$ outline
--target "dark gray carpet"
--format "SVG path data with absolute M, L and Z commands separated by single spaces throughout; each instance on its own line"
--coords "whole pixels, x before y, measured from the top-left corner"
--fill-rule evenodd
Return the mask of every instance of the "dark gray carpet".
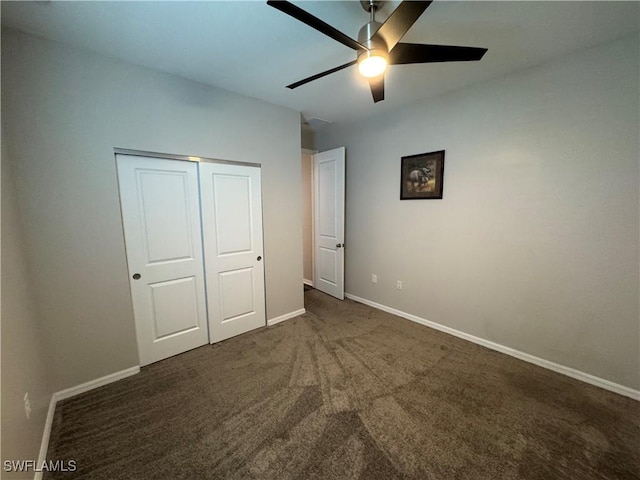
M 59 403 L 56 412 L 48 458 L 78 461 L 76 473 L 50 474 L 45 478 L 138 479 L 492 479 L 640 479 L 640 403 L 585 384 L 348 300 L 341 302 L 311 289 L 305 293 L 307 315 L 210 346 L 206 346 L 144 368 L 138 375 Z

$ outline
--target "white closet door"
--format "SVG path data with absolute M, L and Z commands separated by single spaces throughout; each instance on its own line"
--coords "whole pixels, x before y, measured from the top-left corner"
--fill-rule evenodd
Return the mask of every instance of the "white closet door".
M 236 165 L 201 162 L 200 170 L 201 203 L 209 315 L 210 337 L 212 343 L 220 341 L 265 325 L 265 307 L 262 224 L 261 187 L 260 168 Z
M 340 299 L 344 299 L 344 230 L 345 208 L 345 148 L 342 147 L 328 151 L 314 154 L 315 202 L 314 229 L 315 258 L 314 287 L 319 290 Z
M 117 161 L 123 222 L 138 344 L 141 365 L 145 365 L 208 343 L 208 338 L 199 205 L 197 163 L 124 155 L 117 155 Z

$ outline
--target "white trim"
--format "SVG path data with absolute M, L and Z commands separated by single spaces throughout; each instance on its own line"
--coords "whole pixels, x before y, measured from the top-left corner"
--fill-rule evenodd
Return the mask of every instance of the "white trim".
M 311 215 L 310 221 L 311 225 L 311 269 L 312 276 L 315 280 L 315 179 L 314 175 L 315 169 L 315 154 L 318 153 L 317 150 L 311 150 L 302 148 L 302 154 L 307 155 L 310 157 L 309 181 L 310 191 L 308 192 L 309 196 Z M 313 280 L 303 279 L 303 283 L 308 285 L 314 287 Z
M 136 374 L 140 372 L 140 366 L 135 366 L 130 368 L 101 377 L 82 384 L 53 393 L 51 398 L 45 423 L 38 460 L 38 466 L 42 465 L 46 460 L 50 437 L 57 402 L 106 385 Z M 34 480 L 41 480 L 43 475 L 43 471 L 35 471 Z
M 305 314 L 306 312 L 305 308 L 303 308 L 296 311 L 291 312 L 269 320 L 267 320 L 267 326 L 271 326 L 289 319 Z
M 57 401 L 63 400 L 97 388 L 117 381 L 139 373 L 141 368 L 138 365 L 130 368 L 104 376 L 76 386 L 54 393 Z
M 52 426 L 57 402 L 56 393 L 54 393 L 51 398 L 45 423 L 37 465 L 41 467 L 46 460 Z M 43 471 L 35 471 L 34 480 L 41 480 L 43 476 Z
M 519 359 L 556 372 L 621 395 L 640 401 L 640 390 L 636 390 L 566 366 L 558 364 L 512 348 L 439 324 L 422 318 L 351 294 L 345 292 L 345 297 L 352 300 L 392 314 L 423 325 L 449 334 Z
M 315 288 L 314 283 L 316 278 L 315 269 L 316 262 L 315 255 L 315 249 L 316 245 L 315 238 L 315 201 L 316 203 L 315 194 L 316 191 L 315 186 L 315 165 L 316 161 L 315 156 L 318 152 L 317 151 L 311 155 L 310 168 L 310 189 L 309 196 L 310 194 L 311 222 L 311 271 L 312 277 L 311 286 Z

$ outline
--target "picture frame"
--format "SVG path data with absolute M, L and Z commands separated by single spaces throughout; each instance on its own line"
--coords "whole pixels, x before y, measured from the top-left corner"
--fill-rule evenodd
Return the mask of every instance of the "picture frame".
M 400 200 L 437 199 L 443 199 L 443 188 L 444 168 L 445 150 L 437 151 L 401 157 L 401 171 Z

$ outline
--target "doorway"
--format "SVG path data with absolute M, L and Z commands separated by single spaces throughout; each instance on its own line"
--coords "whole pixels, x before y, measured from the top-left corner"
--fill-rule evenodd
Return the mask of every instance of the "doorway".
M 344 299 L 344 256 L 345 252 L 344 231 L 345 201 L 345 147 L 318 153 L 303 150 L 302 155 L 303 235 L 303 271 L 304 283 L 339 299 Z

